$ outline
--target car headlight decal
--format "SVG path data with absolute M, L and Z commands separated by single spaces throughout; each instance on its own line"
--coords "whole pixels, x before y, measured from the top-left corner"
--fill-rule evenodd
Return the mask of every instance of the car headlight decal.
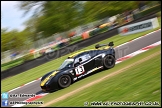
M 44 86 L 47 81 L 51 79 L 51 77 L 56 76 L 54 75 L 58 72 L 56 71 L 54 72 L 47 77 L 41 82 L 41 86 Z

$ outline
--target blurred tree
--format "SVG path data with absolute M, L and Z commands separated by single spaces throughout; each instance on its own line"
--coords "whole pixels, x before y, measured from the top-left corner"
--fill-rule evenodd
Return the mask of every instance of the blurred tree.
M 23 31 L 28 32 L 30 40 L 30 41 L 34 41 L 38 40 L 37 33 L 36 29 L 38 24 L 38 21 L 37 21 L 39 17 L 32 17 L 23 23 L 26 27 L 27 28 Z
M 2 46 L 1 47 L 1 51 L 3 51 L 7 50 L 11 48 L 18 48 L 18 50 L 20 46 L 25 45 L 28 43 L 35 41 L 39 39 L 38 34 L 40 32 L 42 32 L 42 37 L 45 38 L 50 36 L 56 33 L 67 31 L 77 26 L 82 25 L 98 20 L 102 19 L 106 17 L 110 17 L 114 15 L 122 13 L 128 10 L 130 10 L 138 8 L 138 1 L 85 1 L 87 2 L 79 1 L 20 1 L 20 4 L 18 5 L 19 9 L 24 10 L 24 15 L 25 15 L 30 11 L 34 10 L 33 16 L 25 22 L 24 21 L 24 25 L 26 25 L 26 29 L 20 32 L 16 30 L 8 31 L 7 28 L 1 28 L 1 42 Z M 152 4 L 156 2 L 152 1 L 147 1 L 144 3 L 148 4 Z M 12 46 L 8 47 L 8 46 L 12 44 Z
M 1 52 L 5 51 L 10 48 L 7 48 L 7 44 L 5 44 L 9 42 L 8 38 L 9 38 L 8 34 L 9 35 L 7 32 L 7 28 L 1 28 Z
M 25 41 L 28 40 L 29 36 L 30 36 L 29 33 L 30 32 L 24 31 L 26 30 L 20 32 L 17 30 L 16 29 L 11 31 L 7 31 L 7 29 L 2 28 L 1 31 L 1 52 L 12 49 L 16 51 L 20 49 L 23 45 L 26 45 Z
M 32 8 L 36 7 L 34 15 L 37 16 L 33 21 L 33 18 L 32 18 L 28 21 L 27 28 L 31 30 L 33 29 L 34 33 L 36 34 L 39 32 L 45 31 L 42 34 L 44 38 L 52 35 L 59 32 L 63 32 L 71 29 L 77 26 L 82 25 L 98 20 L 102 19 L 106 17 L 110 17 L 117 14 L 125 12 L 125 11 L 134 9 L 138 7 L 136 1 L 126 1 L 128 2 L 122 1 L 88 1 L 84 2 L 80 1 L 21 1 L 19 7 L 21 9 L 25 11 L 25 13 L 29 12 Z M 35 36 L 37 35 L 32 35 Z
M 87 1 L 85 4 L 85 17 L 88 17 L 85 19 L 89 19 L 89 21 L 97 20 L 102 19 L 106 17 L 110 17 L 115 15 L 118 14 L 122 13 L 128 10 L 131 10 L 137 8 L 136 1 L 126 1 L 128 2 L 122 1 L 92 1 L 94 2 L 90 1 Z
M 78 2 L 70 1 L 50 1 L 46 2 L 36 1 L 35 2 L 31 1 L 21 1 L 20 4 L 20 9 L 22 9 L 26 11 L 24 12 L 28 12 L 32 9 L 31 8 L 37 5 L 41 6 L 41 10 L 38 12 L 39 11 L 35 11 L 40 14 L 38 18 L 37 16 L 37 20 L 33 20 L 39 25 L 32 24 L 35 25 L 36 33 L 37 32 L 45 31 L 43 33 L 43 37 L 48 37 L 57 32 L 61 32 L 66 31 L 73 27 L 77 26 L 78 25 L 77 21 L 78 22 L 76 18 L 77 16 L 78 10 L 77 12 L 74 6 L 77 5 Z M 29 27 L 33 27 L 35 26 L 31 26 Z M 30 23 L 30 20 L 29 21 Z
M 44 8 L 46 10 L 44 14 L 45 15 L 40 18 L 40 22 L 38 26 L 37 31 L 44 31 L 43 34 L 44 32 L 44 37 L 46 37 L 50 36 L 55 33 L 59 32 L 63 32 L 68 30 L 76 26 L 77 26 L 77 22 L 78 22 L 76 18 L 78 14 L 78 13 L 74 7 L 74 4 L 75 6 L 77 2 L 69 1 L 53 1 L 46 3 L 46 4 Z
M 145 4 L 151 7 L 157 5 L 161 5 L 161 1 L 145 1 Z
M 34 8 L 35 8 L 33 14 L 33 16 L 39 16 L 39 13 L 40 15 L 42 11 L 43 13 L 44 7 L 43 9 L 44 5 L 49 1 L 19 1 L 18 7 L 20 10 L 24 10 L 24 12 L 23 16 L 26 16 L 24 15 L 28 14 L 28 12 L 32 10 Z

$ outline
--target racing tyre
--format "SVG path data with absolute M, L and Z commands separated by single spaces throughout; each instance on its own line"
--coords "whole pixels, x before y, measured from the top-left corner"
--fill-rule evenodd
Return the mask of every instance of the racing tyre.
M 71 82 L 71 79 L 69 75 L 63 75 L 59 78 L 58 83 L 61 88 L 65 88 L 69 86 L 70 86 Z
M 114 56 L 110 55 L 106 55 L 104 58 L 103 63 L 105 69 L 109 69 L 114 67 L 115 65 L 115 60 Z

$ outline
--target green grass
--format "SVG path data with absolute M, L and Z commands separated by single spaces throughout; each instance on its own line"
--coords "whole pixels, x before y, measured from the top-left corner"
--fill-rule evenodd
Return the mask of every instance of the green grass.
M 9 65 L 12 63 L 13 63 L 23 60 L 20 58 L 6 63 L 1 64 L 1 67 Z
M 30 54 L 26 55 L 18 59 L 14 60 L 11 61 L 3 64 L 1 64 L 1 72 L 3 72 L 5 70 L 12 68 L 21 64 L 25 62 L 23 61 L 26 61 L 34 59 L 34 56 Z
M 14 60 L 10 62 L 2 64 L 1 67 L 1 72 L 8 69 L 16 66 L 22 63 L 23 63 L 23 59 L 22 58 L 20 59 Z
M 26 71 L 22 73 L 5 79 L 1 81 L 2 89 L 1 87 L 1 92 L 5 92 L 9 90 L 13 89 L 23 84 L 27 83 L 40 77 L 41 77 L 48 72 L 58 68 L 65 59 L 70 55 L 72 54 L 67 54 L 69 55 L 66 55 L 51 61 L 36 67 Z M 90 46 L 86 47 L 80 50 L 93 49 L 95 45 L 99 43 L 100 44 L 107 43 L 111 41 L 114 41 L 115 46 L 117 46 L 128 41 L 136 38 L 148 33 L 157 29 L 159 29 L 159 26 L 158 28 L 150 30 L 143 32 L 130 35 L 124 36 L 116 35 L 112 37 L 99 42 Z M 79 49 L 78 51 L 80 51 Z M 77 52 L 76 50 L 75 52 Z
M 3 72 L 3 71 L 11 68 L 19 65 L 26 61 L 34 59 L 34 56 L 30 54 L 28 54 L 20 58 L 6 63 L 2 64 L 1 65 L 1 72 Z
M 96 101 L 100 101 L 104 102 L 109 101 L 129 101 L 133 102 L 140 101 L 148 101 L 155 102 L 153 101 L 161 102 L 161 82 L 160 84 L 161 78 L 161 58 L 160 53 L 159 55 L 148 60 L 140 64 L 134 66 L 130 68 L 124 72 L 103 81 L 87 88 L 63 100 L 49 106 L 55 107 L 59 107 L 70 106 L 75 107 L 77 106 L 82 107 L 86 101 L 91 102 Z M 86 84 L 89 82 L 95 81 L 95 80 L 105 76 L 118 70 L 133 63 L 157 52 L 161 50 L 161 46 L 158 46 L 148 51 L 138 55 L 125 61 L 121 63 L 116 65 L 114 68 L 97 73 L 81 80 L 73 84 L 69 87 L 49 94 L 42 98 L 37 100 L 38 101 L 44 101 L 44 103 L 46 103 L 72 91 Z

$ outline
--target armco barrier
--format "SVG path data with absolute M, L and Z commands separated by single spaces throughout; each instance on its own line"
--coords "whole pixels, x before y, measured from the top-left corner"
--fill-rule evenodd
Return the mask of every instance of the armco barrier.
M 55 51 L 50 54 L 43 56 L 40 57 L 33 60 L 28 61 L 25 63 L 20 65 L 7 70 L 1 72 L 1 80 L 8 77 L 15 75 L 28 70 L 35 67 L 50 61 L 62 56 L 63 56 L 77 50 L 81 49 L 90 45 L 111 37 L 118 34 L 118 29 L 120 27 L 118 27 L 116 28 L 115 28 L 109 31 L 98 35 L 94 35 L 94 36 L 89 38 L 85 40 L 83 40 L 77 43 L 72 44 L 60 49 Z M 133 23 L 139 22 L 145 20 L 156 17 L 156 14 L 150 14 L 152 15 L 148 15 L 144 17 L 133 21 L 126 24 L 124 25 L 127 25 Z

